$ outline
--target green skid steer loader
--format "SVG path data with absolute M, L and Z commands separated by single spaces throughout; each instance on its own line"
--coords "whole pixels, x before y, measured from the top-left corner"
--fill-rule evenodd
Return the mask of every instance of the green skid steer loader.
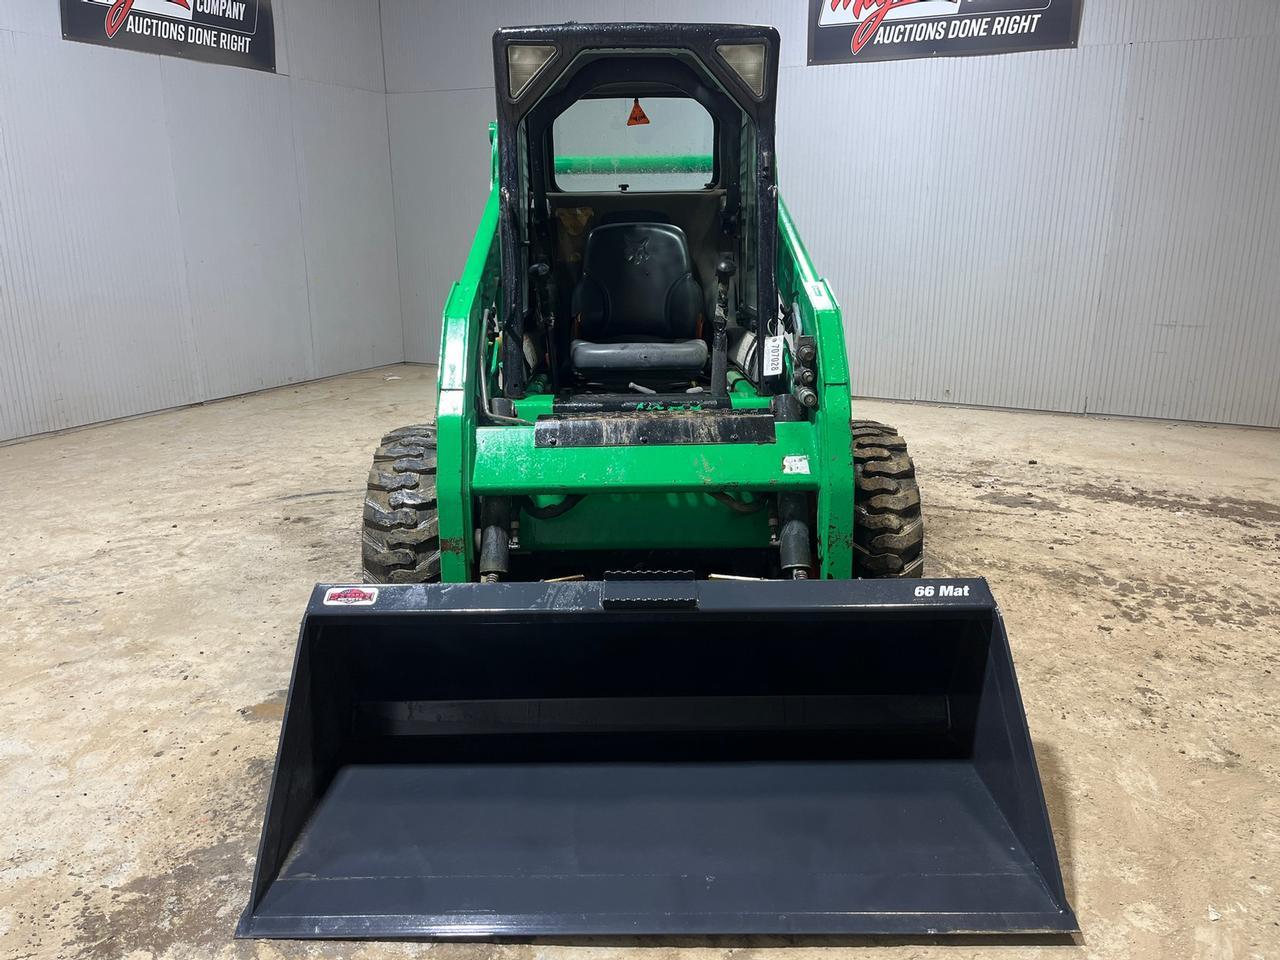
M 775 114 L 779 35 L 757 25 L 571 24 L 498 30 L 493 39 L 498 121 L 491 126 L 491 189 L 469 257 L 445 307 L 436 423 L 391 431 L 375 454 L 363 518 L 364 584 L 318 584 L 303 622 L 249 904 L 237 930 L 244 937 L 359 938 L 657 934 L 898 934 L 1074 931 L 1002 619 L 984 580 L 923 580 L 923 523 L 913 465 L 900 435 L 883 424 L 852 419 L 842 315 L 778 195 Z

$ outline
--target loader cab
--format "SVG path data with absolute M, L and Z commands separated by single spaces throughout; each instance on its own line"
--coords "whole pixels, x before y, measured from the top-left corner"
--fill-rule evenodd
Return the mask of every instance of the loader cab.
M 490 197 L 464 281 L 451 295 L 442 347 L 440 410 L 454 410 L 473 445 L 440 451 L 440 471 L 470 484 L 457 517 L 440 508 L 441 565 L 445 579 L 528 580 L 654 569 L 768 578 L 847 575 L 849 497 L 821 492 L 851 475 L 842 339 L 833 302 L 807 299 L 820 284 L 777 199 L 774 127 L 779 38 L 772 27 L 724 24 L 567 24 L 499 29 L 493 36 L 497 112 Z M 824 358 L 831 363 L 831 391 L 817 380 Z M 826 445 L 846 452 L 832 462 L 820 453 Z M 820 320 L 833 346 L 820 349 Z
M 500 211 L 501 294 L 494 331 L 501 350 L 496 392 L 510 401 L 543 394 L 563 403 L 596 395 L 727 397 L 732 390 L 768 393 L 760 351 L 751 349 L 762 318 L 769 324 L 778 313 L 774 277 L 776 201 L 773 137 L 778 38 L 773 28 L 732 25 L 643 25 L 643 29 L 572 23 L 549 27 L 500 29 L 494 36 Z

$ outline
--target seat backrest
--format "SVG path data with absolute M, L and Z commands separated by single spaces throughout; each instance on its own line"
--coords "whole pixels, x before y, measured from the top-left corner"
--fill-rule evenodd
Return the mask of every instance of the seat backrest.
M 624 341 L 630 338 L 653 341 L 694 339 L 701 335 L 704 293 L 692 273 L 692 263 L 683 230 L 669 223 L 637 222 L 633 223 L 608 223 L 596 227 L 588 233 L 583 259 L 583 275 L 573 294 L 573 313 L 580 321 L 579 337 L 595 342 Z

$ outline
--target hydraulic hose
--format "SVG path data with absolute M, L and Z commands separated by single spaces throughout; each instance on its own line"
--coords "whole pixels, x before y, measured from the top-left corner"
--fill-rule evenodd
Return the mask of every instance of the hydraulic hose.
M 567 496 L 557 503 L 544 507 L 540 507 L 535 504 L 531 497 L 521 497 L 518 502 L 519 509 L 535 519 L 542 520 L 554 519 L 565 514 L 584 499 L 584 495 L 574 494 Z
M 481 415 L 491 422 L 518 425 L 533 426 L 532 422 L 519 418 L 500 415 L 493 412 L 488 386 L 488 371 L 485 364 L 485 352 L 483 344 L 487 338 L 491 309 L 486 307 L 483 313 L 481 326 L 482 340 L 482 346 L 479 352 L 479 391 L 481 402 Z

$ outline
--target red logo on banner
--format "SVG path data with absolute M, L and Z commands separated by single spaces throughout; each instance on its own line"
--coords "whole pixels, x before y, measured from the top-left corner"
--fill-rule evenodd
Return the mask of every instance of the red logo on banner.
M 127 19 L 136 0 L 114 0 L 106 13 L 105 30 L 108 38 L 113 38 Z M 166 0 L 166 2 L 172 3 L 185 9 L 190 10 L 189 0 Z
M 920 0 L 830 0 L 830 9 L 834 12 L 841 9 L 848 10 L 852 5 L 854 19 L 860 21 L 853 34 L 851 44 L 852 53 L 856 55 L 870 40 L 888 15 L 892 10 L 920 2 Z

